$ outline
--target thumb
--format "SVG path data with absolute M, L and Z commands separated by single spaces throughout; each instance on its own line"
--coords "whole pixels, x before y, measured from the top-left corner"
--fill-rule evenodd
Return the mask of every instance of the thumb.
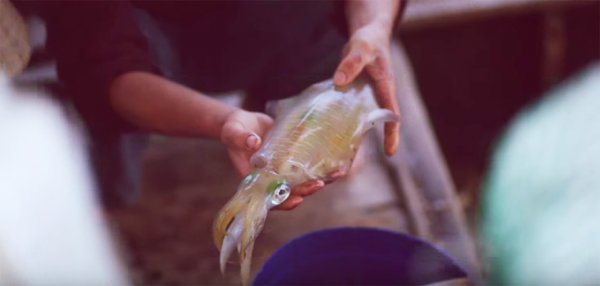
M 226 123 L 223 128 L 221 137 L 221 141 L 229 146 L 239 150 L 243 150 L 252 151 L 257 150 L 261 143 L 261 138 L 255 133 L 249 130 L 245 125 L 238 121 L 234 120 Z

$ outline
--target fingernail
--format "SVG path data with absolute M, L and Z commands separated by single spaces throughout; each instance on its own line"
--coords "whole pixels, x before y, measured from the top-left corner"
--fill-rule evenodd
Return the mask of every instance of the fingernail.
M 258 137 L 255 135 L 251 135 L 247 138 L 246 142 L 246 146 L 251 150 L 254 150 L 258 141 Z
M 334 76 L 334 83 L 337 84 L 344 84 L 347 78 L 346 74 L 343 72 L 336 72 L 336 74 Z

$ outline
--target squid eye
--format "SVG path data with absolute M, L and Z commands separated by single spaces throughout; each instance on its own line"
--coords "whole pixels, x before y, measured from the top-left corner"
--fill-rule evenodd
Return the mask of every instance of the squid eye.
M 270 201 L 271 206 L 276 206 L 284 202 L 289 196 L 291 192 L 291 189 L 288 183 L 282 183 L 278 185 L 277 185 L 271 196 Z

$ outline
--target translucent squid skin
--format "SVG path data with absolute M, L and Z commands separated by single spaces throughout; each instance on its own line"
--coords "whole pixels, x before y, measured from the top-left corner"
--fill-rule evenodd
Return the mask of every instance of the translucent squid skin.
M 349 86 L 342 88 L 336 88 L 331 80 L 313 85 L 299 96 L 281 101 L 275 108 L 276 120 L 274 126 L 261 147 L 251 158 L 252 165 L 256 168 L 262 168 L 278 174 L 285 178 L 293 187 L 309 180 L 322 179 L 327 180 L 330 174 L 337 172 L 346 173 L 352 164 L 365 133 L 378 121 L 397 121 L 397 117 L 390 111 L 379 108 L 374 101 L 372 88 L 361 78 Z
M 297 96 L 269 104 L 268 108 L 275 121 L 273 127 L 266 136 L 260 149 L 251 157 L 250 162 L 254 169 L 241 183 L 236 194 L 221 210 L 217 216 L 214 226 L 214 237 L 217 247 L 221 253 L 220 262 L 223 274 L 227 261 L 236 247 L 238 251 L 241 265 L 241 274 L 244 284 L 248 283 L 250 272 L 250 264 L 254 242 L 261 230 L 269 210 L 285 201 L 290 194 L 291 188 L 311 180 L 320 180 L 329 181 L 334 179 L 331 175 L 335 173 L 345 175 L 352 165 L 355 156 L 366 132 L 379 122 L 398 121 L 398 116 L 386 109 L 379 108 L 375 101 L 372 88 L 363 76 L 346 87 L 335 87 L 332 80 L 325 81 L 313 85 Z

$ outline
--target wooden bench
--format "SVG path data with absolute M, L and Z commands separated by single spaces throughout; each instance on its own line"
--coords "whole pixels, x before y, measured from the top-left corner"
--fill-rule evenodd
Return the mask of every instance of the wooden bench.
M 555 11 L 569 7 L 585 5 L 598 0 L 481 0 L 459 1 L 435 0 L 414 0 L 409 2 L 402 20 L 398 24 L 400 30 L 404 31 L 429 29 L 436 26 L 445 25 L 461 22 L 467 22 L 472 21 L 509 14 L 513 14 L 524 13 L 534 11 Z

